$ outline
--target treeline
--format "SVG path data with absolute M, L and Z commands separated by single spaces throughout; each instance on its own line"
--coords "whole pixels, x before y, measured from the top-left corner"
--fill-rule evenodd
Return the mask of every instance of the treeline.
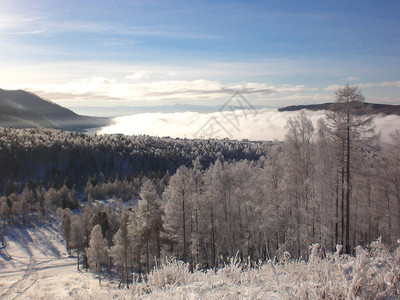
M 2 221 L 2 229 L 7 224 L 10 226 L 21 223 L 23 226 L 30 225 L 31 221 L 44 220 L 58 208 L 78 209 L 81 205 L 77 199 L 76 192 L 72 187 L 71 189 L 64 185 L 60 188 L 55 187 L 51 187 L 48 189 L 42 186 L 37 186 L 32 182 L 28 182 L 23 189 L 21 193 L 16 193 L 17 186 L 14 182 L 8 181 L 6 185 L 6 195 L 0 197 L 0 217 Z
M 162 177 L 167 171 L 172 174 L 181 165 L 188 165 L 194 159 L 198 157 L 204 166 L 208 166 L 217 159 L 234 161 L 243 159 L 256 160 L 267 153 L 272 142 L 243 142 L 227 140 L 194 140 L 152 137 L 148 136 L 102 135 L 93 135 L 76 132 L 70 132 L 52 129 L 24 129 L 0 128 L 0 190 L 4 187 L 6 182 L 10 180 L 24 184 L 30 180 L 46 185 L 55 183 L 60 187 L 66 177 L 79 189 L 85 185 L 89 176 L 102 173 L 105 177 L 141 176 L 145 175 Z
M 92 204 L 94 199 L 99 200 L 114 199 L 120 202 L 132 201 L 136 204 L 139 197 L 140 187 L 144 177 L 136 177 L 128 176 L 121 178 L 112 176 L 106 180 L 101 172 L 100 174 L 89 177 L 85 187 L 80 190 L 75 189 L 68 177 L 65 178 L 63 184 L 59 186 L 54 183 L 45 186 L 30 180 L 21 188 L 21 184 L 8 180 L 5 185 L 5 195 L 0 197 L 0 217 L 3 223 L 11 226 L 20 224 L 29 226 L 31 222 L 42 221 L 52 217 L 57 210 L 64 209 L 68 209 L 71 211 L 77 211 L 82 208 L 82 201 L 86 205 Z M 162 178 L 152 177 L 152 181 L 156 183 L 158 195 L 162 193 L 169 179 L 168 171 Z

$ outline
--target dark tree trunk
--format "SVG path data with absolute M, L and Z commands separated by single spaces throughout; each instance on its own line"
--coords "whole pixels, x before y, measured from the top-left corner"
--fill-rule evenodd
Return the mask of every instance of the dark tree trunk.
M 347 150 L 346 157 L 347 155 L 346 168 L 346 200 L 346 230 L 345 249 L 345 253 L 349 255 L 351 251 L 350 246 L 350 209 L 351 187 L 351 182 L 350 165 L 351 167 L 350 161 L 351 157 L 350 148 L 350 128 L 348 124 L 347 129 Z M 349 116 L 348 117 L 348 123 L 350 123 Z

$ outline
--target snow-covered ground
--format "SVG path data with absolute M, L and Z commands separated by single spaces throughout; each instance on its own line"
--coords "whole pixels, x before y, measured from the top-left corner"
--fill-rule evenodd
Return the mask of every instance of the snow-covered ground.
M 132 284 L 129 289 L 118 289 L 118 280 L 103 279 L 99 287 L 98 277 L 86 271 L 78 272 L 75 258 L 68 256 L 62 239 L 55 225 L 51 223 L 43 225 L 36 225 L 28 228 L 20 227 L 8 228 L 6 235 L 6 247 L 0 250 L 0 299 L 154 299 L 364 299 L 398 299 L 400 292 L 400 249 L 390 253 L 381 242 L 374 242 L 368 250 L 358 248 L 356 257 L 334 254 L 321 259 L 318 246 L 313 246 L 309 262 L 284 260 L 285 261 L 263 263 L 256 267 L 249 267 L 234 259 L 230 263 L 216 271 L 210 270 L 205 271 L 197 270 L 190 272 L 187 264 L 177 261 L 168 261 L 148 275 L 146 282 Z
M 103 290 L 108 294 L 108 286 L 109 282 L 104 282 L 103 287 L 99 287 L 98 281 L 91 273 L 85 272 L 78 272 L 75 259 L 68 256 L 62 239 L 57 229 L 53 224 L 48 224 L 44 225 L 37 225 L 29 228 L 19 227 L 8 227 L 6 230 L 6 247 L 0 250 L 0 299 L 81 299 L 90 294 L 88 291 Z

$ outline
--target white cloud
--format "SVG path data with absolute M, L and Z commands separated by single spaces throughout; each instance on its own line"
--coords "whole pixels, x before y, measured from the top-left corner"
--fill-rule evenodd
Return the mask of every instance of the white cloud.
M 122 117 L 114 119 L 115 124 L 104 128 L 99 133 L 147 134 L 152 135 L 177 137 L 198 138 L 202 136 L 206 138 L 223 138 L 228 137 L 232 139 L 237 139 L 248 138 L 252 140 L 257 140 L 280 139 L 285 126 L 287 113 L 279 113 L 275 110 L 261 110 L 259 111 L 248 110 L 244 111 L 226 112 L 222 113 L 218 112 L 207 114 L 192 112 L 164 114 L 160 113 L 151 113 Z
M 375 118 L 376 132 L 381 132 L 382 138 L 382 140 L 386 142 L 390 142 L 391 141 L 390 134 L 394 132 L 396 130 L 400 129 L 400 116 L 394 115 L 391 115 L 387 116 L 380 116 Z
M 142 70 L 144 71 L 139 71 L 135 72 L 132 74 L 125 76 L 125 79 L 132 80 L 138 80 L 147 79 L 151 77 L 151 72 Z
M 30 32 L 32 31 L 32 27 L 38 27 L 34 24 L 36 24 L 44 19 L 40 17 L 38 17 L 24 16 L 20 14 L 15 14 L 5 13 L 0 11 L 0 32 L 3 34 L 8 34 L 10 30 L 13 34 L 17 32 L 22 31 Z
M 55 101 L 64 101 L 82 99 L 82 101 L 101 99 L 103 101 L 105 100 L 134 102 L 176 100 L 176 101 L 183 100 L 187 101 L 194 100 L 222 100 L 227 99 L 239 90 L 244 95 L 249 95 L 261 99 L 266 99 L 272 95 L 279 99 L 286 99 L 293 95 L 293 99 L 302 99 L 306 98 L 311 99 L 310 92 L 317 90 L 300 85 L 293 86 L 289 85 L 277 86 L 264 83 L 254 82 L 229 83 L 225 84 L 219 81 L 203 79 L 187 80 L 151 80 L 152 73 L 147 71 L 138 71 L 120 80 L 103 77 L 96 77 L 63 83 L 45 84 L 33 84 L 18 86 L 18 88 L 23 88 Z M 172 77 L 171 72 L 168 72 Z
M 97 33 L 113 35 L 122 35 L 139 38 L 145 36 L 165 37 L 179 39 L 220 39 L 221 37 L 215 35 L 192 31 L 188 32 L 183 29 L 176 26 L 171 26 L 168 28 L 161 28 L 154 26 L 145 26 L 127 27 L 125 24 L 116 22 L 112 23 L 106 22 L 82 21 L 77 20 L 69 21 L 63 21 L 58 19 L 50 18 L 48 13 L 35 14 L 35 10 L 28 6 L 29 14 L 21 10 L 17 13 L 9 11 L 8 12 L 3 8 L 8 8 L 11 4 L 2 6 L 0 3 L 0 33 L 8 35 L 41 33 L 52 34 L 58 34 L 67 32 L 72 33 Z M 36 31 L 31 29 L 36 27 Z
M 346 77 L 345 80 L 350 81 L 359 81 L 362 79 L 359 77 L 355 77 L 349 76 L 351 77 Z
M 334 84 L 336 85 L 328 85 L 330 86 L 323 88 L 327 91 L 335 91 L 342 87 L 343 86 L 338 85 Z
M 355 83 L 354 85 L 360 88 L 382 87 L 395 87 L 400 88 L 400 81 L 390 81 L 392 82 L 387 82 L 369 83 Z M 337 85 L 331 85 L 327 87 L 326 86 L 325 90 L 330 91 L 334 91 L 343 86 Z
M 358 84 L 359 87 L 395 87 L 400 88 L 400 81 L 391 81 L 393 82 L 388 82 L 372 83 L 368 83 Z
M 104 134 L 121 133 L 130 135 L 135 134 L 146 134 L 156 136 L 164 136 L 194 138 L 223 138 L 227 137 L 231 139 L 270 140 L 283 140 L 286 130 L 285 126 L 289 117 L 295 117 L 299 112 L 279 112 L 274 109 L 263 109 L 255 111 L 253 110 L 237 111 L 231 112 L 203 114 L 195 112 L 175 113 L 148 113 L 116 118 L 114 120 L 114 125 L 109 126 L 101 129 L 98 133 Z M 400 116 L 376 116 L 375 121 L 377 132 L 381 131 L 383 140 L 388 142 L 390 139 L 389 135 L 396 129 L 400 128 Z M 305 111 L 316 127 L 318 119 L 325 116 L 325 111 L 317 111 L 317 112 Z
M 340 85 L 332 85 L 325 88 L 317 88 L 312 86 L 297 84 L 288 84 L 281 78 L 276 82 L 269 82 L 262 78 L 272 78 L 269 74 L 281 74 L 282 70 L 281 64 L 291 64 L 285 61 L 275 60 L 267 60 L 258 62 L 237 62 L 233 63 L 209 62 L 197 62 L 191 65 L 179 64 L 135 63 L 127 64 L 95 61 L 91 62 L 83 61 L 36 64 L 20 62 L 4 62 L 0 76 L 1 88 L 8 89 L 27 89 L 67 107 L 86 105 L 91 106 L 130 105 L 145 105 L 160 104 L 166 101 L 170 103 L 184 101 L 189 104 L 196 100 L 198 105 L 203 101 L 211 102 L 215 99 L 215 104 L 222 103 L 232 95 L 234 91 L 239 90 L 253 100 L 255 104 L 273 106 L 283 106 L 295 104 L 307 104 L 334 101 L 334 91 L 338 89 Z M 380 88 L 365 88 L 365 96 L 374 99 L 379 102 L 387 96 L 386 102 L 395 103 L 395 97 L 399 82 L 382 82 Z M 305 65 L 303 69 L 306 75 L 309 71 Z

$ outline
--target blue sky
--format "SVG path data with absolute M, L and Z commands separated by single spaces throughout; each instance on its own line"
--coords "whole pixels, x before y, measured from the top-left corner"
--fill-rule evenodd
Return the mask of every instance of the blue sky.
M 346 83 L 358 85 L 366 97 L 367 101 L 400 104 L 400 1 L 109 1 L 35 1 L 1 0 L 0 5 L 0 88 L 14 89 L 21 88 L 27 89 L 67 107 L 84 106 L 147 105 L 183 103 L 213 105 L 225 102 L 235 90 L 240 90 L 253 104 L 275 106 L 333 101 L 335 88 Z

